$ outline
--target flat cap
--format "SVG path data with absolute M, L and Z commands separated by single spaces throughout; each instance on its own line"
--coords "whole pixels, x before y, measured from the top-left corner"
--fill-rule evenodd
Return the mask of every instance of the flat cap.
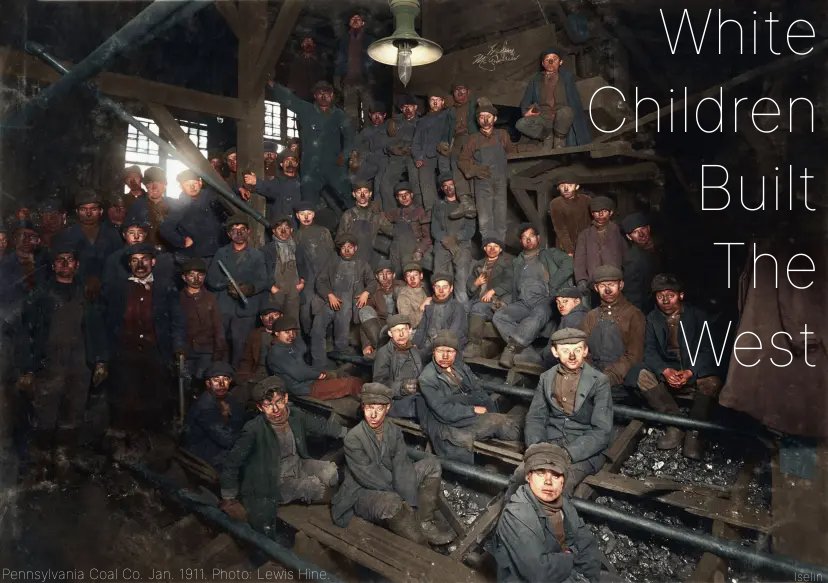
M 387 108 L 386 104 L 380 101 L 376 100 L 371 100 L 367 108 L 369 113 L 387 113 Z
M 116 207 L 121 207 L 125 206 L 125 195 L 122 193 L 117 193 L 110 195 L 107 199 L 107 208 Z
M 181 269 L 182 273 L 185 273 L 191 271 L 207 272 L 207 265 L 203 258 L 197 257 L 187 260 L 182 264 Z
M 17 220 L 12 222 L 9 229 L 13 232 L 24 229 L 29 230 L 36 231 L 36 227 L 32 221 L 28 219 L 24 219 L 22 220 Z
M 677 292 L 683 291 L 683 286 L 678 277 L 670 273 L 660 273 L 655 275 L 651 284 L 651 291 L 654 292 L 669 290 Z
M 266 399 L 270 391 L 284 393 L 286 385 L 283 379 L 275 375 L 266 378 L 258 382 L 251 391 L 251 397 L 254 402 L 260 402 Z
M 278 226 L 283 223 L 288 223 L 292 228 L 294 219 L 290 216 L 285 215 L 277 217 L 271 222 L 270 227 L 271 229 L 275 229 Z
M 64 210 L 63 205 L 61 200 L 55 197 L 49 197 L 42 202 L 40 206 L 40 212 L 60 212 Z
M 625 233 L 629 234 L 639 227 L 646 226 L 650 224 L 649 218 L 643 213 L 635 212 L 623 218 L 621 222 L 621 225 Z
M 394 189 L 394 193 L 396 194 L 402 191 L 413 191 L 410 183 L 406 181 L 400 181 L 395 185 Z
M 419 102 L 415 96 L 410 94 L 405 94 L 400 97 L 398 101 L 400 107 L 407 105 L 419 105 Z
M 278 154 L 277 159 L 277 163 L 281 164 L 283 162 L 288 158 L 292 158 L 295 160 L 299 161 L 300 157 L 299 152 L 288 149 L 290 148 L 285 148 Z
M 263 142 L 263 151 L 266 152 L 276 152 L 277 150 L 277 146 L 275 142 L 267 140 Z
M 623 272 L 619 267 L 612 265 L 601 265 L 595 269 L 592 279 L 593 284 L 605 281 L 619 281 L 623 280 Z
M 142 180 L 144 184 L 148 184 L 152 182 L 161 182 L 166 183 L 167 179 L 166 176 L 166 172 L 162 168 L 155 166 L 151 166 L 144 172 Z
M 369 190 L 373 190 L 372 184 L 370 180 L 361 179 L 357 179 L 352 182 L 352 192 L 362 188 L 366 188 Z
M 477 113 L 478 115 L 482 113 L 489 113 L 495 116 L 499 115 L 496 107 L 492 104 L 484 104 L 477 107 Z
M 582 294 L 578 288 L 573 286 L 568 286 L 559 289 L 554 295 L 557 297 L 582 299 Z
M 309 201 L 300 201 L 294 205 L 293 209 L 295 213 L 306 211 L 315 211 L 316 210 L 313 204 Z
M 563 56 L 563 54 L 558 48 L 552 47 L 541 52 L 540 58 L 542 59 L 548 55 L 553 54 L 555 54 L 561 57 Z
M 438 175 L 438 183 L 442 185 L 445 182 L 450 180 L 454 180 L 454 175 L 450 172 L 445 172 Z
M 548 469 L 565 476 L 569 468 L 569 455 L 564 449 L 557 445 L 548 443 L 537 443 L 530 446 L 525 450 L 524 457 L 524 468 L 527 473 L 532 471 Z
M 411 325 L 411 320 L 409 316 L 404 314 L 396 314 L 387 318 L 386 325 L 389 330 L 397 326 L 402 325 Z
M 131 245 L 127 247 L 125 252 L 126 258 L 136 254 L 141 254 L 152 255 L 154 258 L 156 255 L 156 250 L 154 246 L 148 243 L 143 242 Z
M 433 86 L 426 95 L 429 97 L 435 97 L 446 98 L 446 90 L 439 87 Z
M 587 336 L 585 332 L 576 328 L 563 328 L 553 333 L 550 340 L 553 345 L 562 344 L 575 344 L 582 341 L 586 342 Z
M 249 217 L 244 214 L 238 213 L 233 215 L 226 220 L 224 225 L 225 229 L 229 229 L 235 225 L 242 225 L 249 226 Z
M 441 330 L 436 335 L 432 343 L 433 348 L 442 347 L 446 347 L 458 350 L 459 348 L 459 341 L 456 334 L 450 330 Z
M 444 273 L 437 273 L 432 275 L 431 280 L 432 285 L 440 281 L 445 281 L 452 285 L 454 284 L 454 278 L 451 274 L 443 272 Z
M 131 165 L 123 169 L 123 175 L 126 176 L 129 174 L 134 173 L 140 175 L 138 176 L 142 176 L 142 172 L 139 166 L 135 165 Z
M 559 176 L 554 182 L 554 186 L 558 187 L 557 186 L 561 184 L 579 184 L 579 181 L 575 179 L 573 175 L 568 173 L 564 173 Z
M 121 226 L 121 230 L 125 231 L 134 225 L 148 231 L 151 226 L 147 213 L 134 211 L 136 212 L 128 211 Z M 134 204 L 132 208 L 136 207 Z
M 230 364 L 221 361 L 210 363 L 204 374 L 205 379 L 221 376 L 224 376 L 232 378 L 235 372 L 233 368 Z
M 230 155 L 233 154 L 237 154 L 237 147 L 235 146 L 231 146 L 224 151 L 223 155 L 225 159 Z
M 489 244 L 493 243 L 497 245 L 503 249 L 504 245 L 503 241 L 496 237 L 486 237 L 482 239 L 481 246 L 484 247 Z
M 176 176 L 176 180 L 180 183 L 182 183 L 186 181 L 199 180 L 200 176 L 194 171 L 190 169 L 185 169 Z
M 262 316 L 274 312 L 283 312 L 283 305 L 280 304 L 273 301 L 268 300 L 262 305 L 258 311 L 258 316 Z
M 420 264 L 416 262 L 407 262 L 403 267 L 403 273 L 405 273 L 411 271 L 418 271 L 422 273 L 422 268 Z
M 468 89 L 468 87 L 465 82 L 457 80 L 453 82 L 451 86 L 451 90 L 452 92 L 458 88 L 463 88 Z
M 614 211 L 616 207 L 615 202 L 610 198 L 606 196 L 593 196 L 590 201 L 590 211 L 595 212 L 602 210 L 607 210 Z
M 312 92 L 315 93 L 318 91 L 329 91 L 333 92 L 334 88 L 330 82 L 324 80 L 320 80 L 315 83 L 312 89 Z
M 102 198 L 93 190 L 89 188 L 84 188 L 79 190 L 75 197 L 74 201 L 75 207 L 88 204 L 95 204 L 102 205 Z
M 76 258 L 78 258 L 78 250 L 75 244 L 64 236 L 55 241 L 50 249 L 50 253 L 53 259 L 58 255 L 71 253 Z
M 393 393 L 392 389 L 381 383 L 373 382 L 363 384 L 360 395 L 361 402 L 364 404 L 388 404 L 392 403 Z
M 281 332 L 286 331 L 295 330 L 300 328 L 299 324 L 293 317 L 286 316 L 276 320 L 273 327 L 273 332 Z
M 358 241 L 355 235 L 350 233 L 347 232 L 340 234 L 336 237 L 335 244 L 337 247 L 341 247 L 346 243 L 350 243 L 354 245 L 358 245 Z
M 537 227 L 533 223 L 529 222 L 521 222 L 518 227 L 517 233 L 519 237 L 526 231 L 530 229 L 534 230 L 537 235 Z
M 373 271 L 375 274 L 379 272 L 387 269 L 393 272 L 395 271 L 393 265 L 389 260 L 385 259 L 381 259 L 377 264 Z

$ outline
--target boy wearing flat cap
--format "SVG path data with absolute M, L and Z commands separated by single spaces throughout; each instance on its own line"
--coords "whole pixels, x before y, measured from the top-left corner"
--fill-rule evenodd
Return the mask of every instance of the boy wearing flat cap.
M 515 418 L 497 412 L 496 402 L 481 388 L 481 382 L 467 365 L 457 359 L 460 345 L 457 337 L 452 331 L 444 330 L 437 334 L 433 340 L 433 350 L 432 361 L 426 365 L 419 377 L 419 388 L 427 406 L 422 421 L 437 455 L 466 463 L 474 463 L 473 444 L 476 439 L 491 437 L 508 440 L 520 439 L 520 428 Z
M 289 397 L 281 378 L 273 376 L 260 381 L 253 390 L 252 397 L 260 414 L 245 424 L 239 437 L 226 457 L 220 479 L 222 500 L 219 507 L 226 513 L 237 520 L 247 520 L 253 528 L 271 537 L 275 537 L 274 523 L 279 505 L 297 501 L 308 503 L 326 503 L 330 500 L 333 488 L 338 482 L 337 466 L 332 462 L 311 459 L 306 442 L 310 433 L 335 438 L 343 438 L 347 430 L 332 419 L 326 420 L 289 406 Z
M 585 580 L 598 582 L 601 568 L 601 552 L 593 535 L 580 517 L 564 491 L 569 480 L 567 454 L 560 447 L 550 444 L 536 444 L 527 448 L 524 457 L 526 480 L 508 500 L 499 520 L 491 546 L 491 551 L 498 564 L 497 581 L 556 582 Z
M 359 247 L 358 257 L 373 266 L 379 261 L 380 257 L 376 249 L 378 236 L 383 235 L 390 238 L 394 235 L 393 226 L 382 211 L 397 207 L 385 207 L 373 202 L 373 187 L 369 181 L 358 181 L 353 184 L 352 195 L 356 205 L 342 213 L 336 235 L 337 239 L 344 235 L 355 237 Z M 393 185 L 389 188 L 393 190 Z M 393 201 L 393 191 L 391 195 Z
M 624 283 L 621 269 L 613 265 L 602 265 L 595 269 L 593 277 L 594 289 L 600 297 L 600 306 L 591 310 L 584 319 L 581 328 L 586 334 L 589 348 L 589 363 L 609 377 L 611 387 L 618 389 L 615 398 L 623 398 L 625 394 L 623 387 L 637 387 L 638 370 L 634 366 L 642 361 L 644 350 L 645 317 L 643 313 L 623 296 Z
M 556 182 L 556 187 L 560 196 L 553 198 L 549 205 L 549 212 L 555 234 L 557 248 L 562 250 L 574 258 L 577 238 L 580 232 L 591 225 L 590 196 L 579 191 L 580 186 L 574 178 L 567 174 L 560 177 Z
M 619 226 L 611 220 L 615 210 L 615 203 L 611 198 L 604 196 L 594 196 L 590 202 L 590 209 L 592 217 L 592 224 L 577 235 L 574 257 L 574 271 L 575 281 L 580 290 L 588 297 L 589 287 L 594 280 L 595 270 L 601 265 L 612 265 L 621 268 L 626 243 Z
M 451 138 L 452 121 L 445 106 L 446 91 L 439 88 L 432 88 L 428 94 L 427 112 L 417 123 L 412 145 L 412 156 L 417 171 L 421 194 L 421 198 L 418 202 L 426 211 L 430 211 L 437 199 L 436 175 L 450 171 L 450 162 L 448 157 Z
M 159 234 L 170 246 L 180 262 L 188 258 L 205 258 L 208 262 L 216 253 L 221 245 L 223 229 L 223 219 L 228 215 L 216 192 L 211 188 L 203 188 L 202 179 L 194 171 L 187 169 L 176 175 L 181 189 L 181 195 L 171 203 L 171 210 L 159 227 Z
M 536 392 L 526 416 L 524 431 L 524 439 L 527 446 L 539 443 L 553 443 L 561 447 L 568 458 L 570 466 L 566 491 L 570 494 L 585 476 L 593 474 L 601 468 L 605 459 L 603 453 L 608 446 L 613 425 L 612 401 L 609 381 L 606 376 L 591 366 L 586 361 L 589 351 L 586 334 L 579 329 L 565 328 L 553 333 L 551 351 L 559 363 L 541 375 Z
M 312 319 L 311 308 L 312 300 L 315 294 L 316 280 L 323 266 L 336 256 L 336 250 L 330 230 L 323 226 L 313 223 L 317 215 L 312 204 L 306 201 L 300 201 L 294 207 L 294 213 L 299 227 L 294 233 L 294 237 L 297 243 L 297 249 L 301 249 L 308 261 L 305 277 L 305 285 L 300 294 L 300 324 L 304 333 L 308 334 L 311 329 Z
M 387 333 L 391 339 L 377 351 L 373 368 L 373 381 L 381 383 L 391 388 L 393 392 L 393 402 L 389 414 L 393 417 L 397 417 L 418 419 L 423 406 L 422 397 L 418 393 L 418 378 L 423 369 L 423 360 L 417 348 L 411 341 L 412 333 L 409 316 L 397 314 L 387 318 Z
M 441 528 L 434 520 L 441 481 L 441 468 L 438 460 L 431 456 L 413 463 L 409 458 L 401 430 L 394 424 L 386 421 L 394 391 L 380 383 L 365 383 L 361 393 L 363 421 L 348 432 L 344 442 L 346 465 L 344 482 L 332 500 L 332 517 L 335 524 L 345 528 L 354 514 L 374 523 L 385 523 L 393 533 L 420 544 L 448 544 L 453 538 L 453 534 Z
M 627 299 L 646 314 L 655 307 L 650 287 L 653 277 L 664 268 L 664 259 L 661 247 L 652 235 L 650 219 L 642 213 L 636 212 L 624 217 L 621 223 L 622 228 L 629 243 L 625 250 L 622 266 L 625 280 L 625 295 Z
M 416 331 L 413 342 L 419 349 L 424 361 L 428 359 L 434 347 L 433 340 L 440 331 L 449 330 L 458 338 L 458 348 L 462 353 L 466 344 L 468 328 L 468 318 L 466 309 L 454 296 L 454 277 L 448 274 L 435 274 L 432 278 L 433 295 L 424 301 L 423 314 Z

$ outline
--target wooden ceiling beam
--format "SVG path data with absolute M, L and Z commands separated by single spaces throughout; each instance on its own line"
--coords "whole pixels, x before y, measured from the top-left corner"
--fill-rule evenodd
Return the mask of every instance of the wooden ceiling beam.
M 305 0 L 285 0 L 269 33 L 251 75 L 252 88 L 264 86 L 268 73 L 272 71 L 279 60 L 298 19 L 299 15 L 305 4 Z
M 138 77 L 108 72 L 102 72 L 92 80 L 102 92 L 110 96 L 141 101 L 153 101 L 177 109 L 237 119 L 245 116 L 245 109 L 242 102 L 236 98 L 207 93 L 173 85 L 152 81 Z M 20 51 L 0 46 L 0 76 L 11 78 L 23 77 L 47 84 L 54 83 L 61 76 L 38 59 Z M 61 61 L 70 70 L 75 64 L 67 61 Z
M 234 0 L 216 0 L 215 5 L 217 10 L 225 20 L 228 26 L 237 38 L 241 38 L 241 24 L 238 7 Z

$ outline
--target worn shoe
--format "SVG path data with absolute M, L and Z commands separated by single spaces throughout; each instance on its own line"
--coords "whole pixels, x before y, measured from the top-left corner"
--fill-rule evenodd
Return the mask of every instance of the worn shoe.
M 704 451 L 704 445 L 698 430 L 689 430 L 684 437 L 683 450 L 683 455 L 689 459 L 700 460 L 702 459 Z
M 388 521 L 388 526 L 389 530 L 397 535 L 412 541 L 418 544 L 426 544 L 427 540 L 417 519 L 413 510 L 407 503 L 403 503 L 401 509 L 392 517 Z
M 516 344 L 509 342 L 501 354 L 499 361 L 500 366 L 507 368 L 512 368 L 514 365 L 514 360 L 516 355 L 521 353 L 524 349 Z
M 542 366 L 543 362 L 539 353 L 533 347 L 528 347 L 520 353 L 515 355 L 513 362 L 515 366 L 538 367 Z
M 670 426 L 672 427 L 667 427 L 665 433 L 657 440 L 656 447 L 660 450 L 669 450 L 678 447 L 681 443 L 684 437 L 684 433 L 680 428 Z
M 427 539 L 429 544 L 434 545 L 446 545 L 453 541 L 456 537 L 453 531 L 441 528 L 435 520 L 427 520 L 421 522 L 421 530 Z

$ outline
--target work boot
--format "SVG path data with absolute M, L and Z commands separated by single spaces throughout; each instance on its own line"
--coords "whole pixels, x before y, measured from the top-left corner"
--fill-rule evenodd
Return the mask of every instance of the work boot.
M 455 538 L 455 534 L 451 531 L 442 528 L 435 520 L 435 514 L 441 481 L 439 477 L 425 478 L 418 489 L 418 502 L 417 517 L 420 522 L 422 531 L 431 545 L 444 545 L 449 543 Z
M 655 388 L 641 392 L 651 408 L 658 412 L 674 414 L 678 414 L 679 410 L 678 406 L 674 399 L 670 394 L 663 383 L 659 383 Z M 682 430 L 676 427 L 668 426 L 663 434 L 656 443 L 656 447 L 661 450 L 668 450 L 676 448 L 681 444 L 684 434 Z
M 541 356 L 533 347 L 528 347 L 520 353 L 515 355 L 514 361 L 514 365 L 518 366 L 533 367 L 531 368 L 542 367 L 543 363 Z
M 554 132 L 553 136 L 552 147 L 554 149 L 560 149 L 566 147 L 566 135 L 560 135 Z
M 403 503 L 399 511 L 387 521 L 389 530 L 397 535 L 419 544 L 425 545 L 427 541 L 426 537 L 423 532 L 413 510 L 407 503 Z
M 322 494 L 320 498 L 310 503 L 315 504 L 328 504 L 330 503 L 334 493 L 334 489 L 329 486 L 325 486 Z
M 365 356 L 366 358 L 373 359 L 379 346 L 379 337 L 381 330 L 381 324 L 377 318 L 372 318 L 362 323 L 362 330 L 368 342 L 368 344 L 374 348 L 374 353 Z
M 683 446 L 683 455 L 690 459 L 701 460 L 704 452 L 704 444 L 702 439 L 698 430 L 691 430 L 686 433 Z M 698 420 L 707 420 L 710 414 L 710 410 L 713 403 L 713 397 L 696 392 L 690 413 L 690 418 Z
M 524 349 L 524 347 L 518 345 L 513 342 L 509 342 L 504 349 L 499 360 L 500 367 L 508 368 L 512 368 L 514 364 L 514 359 L 516 355 L 521 353 Z
M 481 340 L 486 321 L 480 315 L 472 314 L 469 318 L 469 323 L 468 342 L 463 353 L 463 357 L 467 359 L 480 357 L 482 352 Z
M 460 194 L 458 197 L 460 201 L 460 205 L 456 209 L 449 213 L 449 218 L 455 220 L 463 218 L 474 219 L 477 215 L 476 208 L 472 194 Z

